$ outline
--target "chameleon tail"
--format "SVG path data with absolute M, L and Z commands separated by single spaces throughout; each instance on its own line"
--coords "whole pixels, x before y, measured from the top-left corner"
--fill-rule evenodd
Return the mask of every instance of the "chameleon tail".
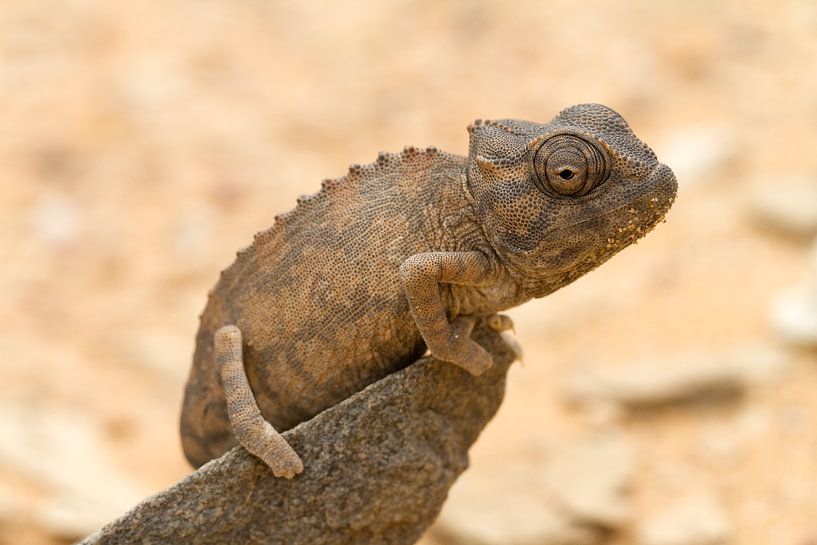
M 303 464 L 300 458 L 283 437 L 262 415 L 255 399 L 245 372 L 243 360 L 241 331 L 234 324 L 219 328 L 215 335 L 215 357 L 219 370 L 226 400 L 227 413 L 234 436 L 245 449 L 265 462 L 277 477 L 291 478 L 303 471 Z

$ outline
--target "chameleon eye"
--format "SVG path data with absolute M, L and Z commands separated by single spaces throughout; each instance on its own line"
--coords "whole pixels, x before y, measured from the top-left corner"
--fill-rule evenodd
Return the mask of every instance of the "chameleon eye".
M 575 148 L 567 146 L 556 150 L 549 156 L 545 165 L 545 173 L 547 182 L 552 189 L 561 195 L 568 196 L 574 195 L 584 189 L 587 184 L 587 163 L 583 154 Z
M 576 197 L 586 194 L 607 177 L 608 173 L 606 158 L 598 148 L 581 138 L 571 135 L 557 135 L 543 142 L 534 156 L 534 165 L 537 177 L 540 184 L 546 192 L 559 196 L 568 197 Z

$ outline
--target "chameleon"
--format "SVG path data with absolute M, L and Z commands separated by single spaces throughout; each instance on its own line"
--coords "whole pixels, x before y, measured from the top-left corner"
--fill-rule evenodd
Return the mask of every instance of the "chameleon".
M 270 466 L 275 477 L 292 478 L 304 470 L 302 460 L 280 434 L 345 399 L 374 382 L 411 364 L 426 351 L 477 376 L 493 364 L 490 354 L 469 337 L 477 320 L 488 319 L 498 328 L 507 328 L 509 319 L 496 313 L 547 295 L 581 277 L 653 229 L 664 218 L 675 199 L 678 184 L 673 173 L 634 133 L 620 114 L 601 104 L 580 104 L 566 108 L 546 124 L 510 119 L 476 121 L 469 126 L 468 156 L 409 146 L 397 154 L 380 153 L 373 164 L 351 166 L 346 176 L 324 180 L 318 193 L 299 197 L 295 209 L 275 217 L 272 227 L 255 235 L 254 240 L 221 275 L 201 315 L 191 371 L 185 388 L 180 427 L 183 451 L 195 468 L 239 444 Z

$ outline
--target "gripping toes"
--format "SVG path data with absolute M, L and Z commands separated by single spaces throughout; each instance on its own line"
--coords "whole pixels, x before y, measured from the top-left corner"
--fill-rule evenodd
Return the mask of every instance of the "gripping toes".
M 509 316 L 501 314 L 492 314 L 485 319 L 487 324 L 494 332 L 515 331 L 514 323 Z
M 468 316 L 462 316 L 457 318 L 452 322 L 447 346 L 441 355 L 441 359 L 455 363 L 473 375 L 480 375 L 492 365 L 492 358 L 490 354 L 470 337 L 475 324 L 475 318 Z

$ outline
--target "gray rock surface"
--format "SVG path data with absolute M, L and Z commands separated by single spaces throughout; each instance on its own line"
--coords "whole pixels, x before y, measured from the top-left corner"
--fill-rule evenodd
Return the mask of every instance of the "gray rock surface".
M 170 488 L 140 503 L 135 508 L 85 540 L 82 544 L 167 543 L 208 544 L 246 543 L 327 544 L 413 544 L 438 515 L 451 485 L 468 465 L 468 449 L 499 407 L 504 394 L 506 372 L 514 355 L 498 334 L 479 328 L 474 337 L 494 355 L 495 365 L 478 378 L 452 365 L 427 356 L 284 434 L 304 462 L 305 472 L 291 481 L 275 478 L 263 463 L 238 447 L 208 464 Z

